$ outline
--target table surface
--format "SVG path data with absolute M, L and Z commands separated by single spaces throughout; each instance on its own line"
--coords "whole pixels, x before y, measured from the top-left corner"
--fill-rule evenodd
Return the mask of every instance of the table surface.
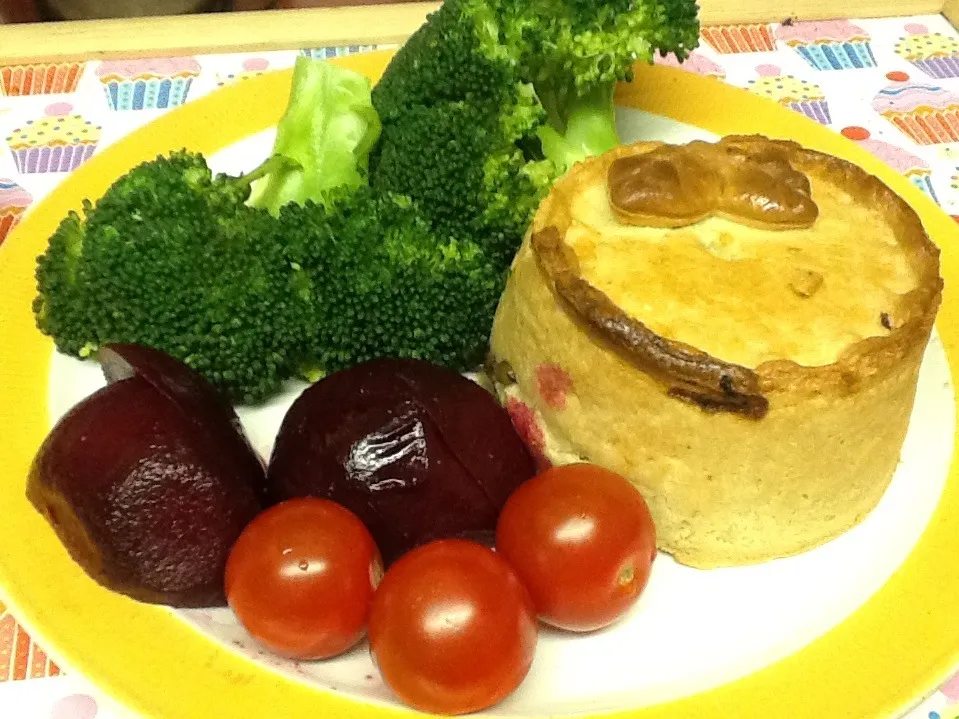
M 905 175 L 959 221 L 959 87 L 959 55 L 932 60 L 908 59 L 895 52 L 898 42 L 912 35 L 937 33 L 959 41 L 959 32 L 938 15 L 851 21 L 871 39 L 856 46 L 821 46 L 813 54 L 802 46 L 792 47 L 777 39 L 777 25 L 706 27 L 702 44 L 685 68 L 759 93 L 827 125 L 862 144 Z M 149 83 L 132 81 L 126 88 L 108 88 L 97 78 L 98 61 L 62 63 L 59 67 L 0 67 L 0 139 L 11 139 L 22 126 L 50 114 L 79 113 L 99 135 L 100 150 L 177 105 L 264 71 L 291 66 L 299 52 L 321 57 L 369 50 L 372 46 L 353 47 L 196 56 L 197 74 L 177 93 L 162 94 L 138 108 L 137 97 L 151 98 Z M 130 719 L 131 714 L 102 695 L 79 675 L 62 672 L 44 650 L 35 644 L 0 603 L 0 715 L 5 719 Z M 879 112 L 878 93 L 896 83 L 933 85 L 954 98 L 946 111 L 952 113 L 955 136 L 930 136 L 908 118 L 896 124 Z M 53 167 L 41 172 L 0 146 L 0 245 L 21 216 L 3 202 L 4 192 L 29 196 L 34 204 L 55 188 L 67 174 Z M 957 719 L 959 715 L 959 678 L 957 674 L 907 715 L 908 719 Z M 797 23 L 801 32 L 790 34 L 813 38 L 824 27 Z

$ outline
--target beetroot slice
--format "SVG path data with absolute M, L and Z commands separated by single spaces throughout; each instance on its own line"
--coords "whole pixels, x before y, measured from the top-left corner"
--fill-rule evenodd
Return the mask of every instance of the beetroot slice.
M 218 463 L 223 471 L 237 474 L 253 484 L 262 498 L 265 489 L 263 463 L 250 443 L 232 406 L 220 392 L 198 372 L 164 352 L 146 346 L 120 343 L 106 345 L 100 348 L 98 358 L 108 382 L 120 381 L 135 375 L 140 376 L 177 405 L 193 425 L 197 433 L 205 439 L 209 461 Z
M 534 473 L 534 464 L 506 414 L 491 395 L 471 381 L 451 371 L 417 360 L 384 359 L 370 362 L 327 376 L 301 394 L 284 418 L 267 472 L 268 498 L 272 503 L 303 496 L 323 497 L 338 502 L 357 514 L 371 531 L 387 564 L 417 545 L 440 537 L 461 536 L 490 538 L 500 510 L 511 492 Z
M 35 457 L 27 484 L 27 497 L 51 525 L 70 554 L 92 578 L 108 588 L 144 601 L 182 606 L 224 605 L 223 573 L 228 555 L 239 534 L 262 509 L 266 471 L 246 438 L 231 406 L 199 374 L 160 351 L 132 345 L 112 345 L 101 348 L 100 359 L 108 384 L 72 408 L 49 433 Z

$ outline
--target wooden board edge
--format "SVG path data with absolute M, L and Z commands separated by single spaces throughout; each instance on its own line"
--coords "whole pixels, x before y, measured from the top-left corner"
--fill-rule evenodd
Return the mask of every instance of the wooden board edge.
M 398 4 L 206 14 L 169 17 L 157 17 L 12 25 L 0 25 L 0 64 L 16 64 L 215 53 L 252 52 L 335 46 L 401 43 L 424 22 L 426 15 L 439 5 L 434 2 L 412 2 Z
M 428 13 L 438 6 L 438 2 L 415 2 L 394 4 L 159 17 L 0 26 L 0 64 L 9 64 L 208 53 L 249 52 L 343 45 L 389 44 L 401 42 L 421 24 Z M 700 0 L 700 18 L 704 25 L 814 20 L 834 18 L 838 8 L 832 0 L 791 0 L 774 10 L 768 0 Z M 843 17 L 881 17 L 944 13 L 953 24 L 959 22 L 959 0 L 865 0 L 842 6 Z
M 873 18 L 933 14 L 942 13 L 944 0 L 857 0 L 838 4 L 833 0 L 787 0 L 781 4 L 773 3 L 768 0 L 699 0 L 701 21 L 704 25 L 750 23 L 778 23 L 788 19 L 795 21 L 807 21 L 843 18 Z M 950 0 L 958 4 L 959 0 Z
M 959 27 L 959 0 L 946 0 L 943 4 L 942 13 L 953 26 Z

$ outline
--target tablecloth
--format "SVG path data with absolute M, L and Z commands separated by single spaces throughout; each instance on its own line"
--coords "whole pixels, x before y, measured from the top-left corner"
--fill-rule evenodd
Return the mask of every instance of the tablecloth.
M 682 67 L 747 89 L 793 109 L 859 143 L 905 175 L 959 221 L 959 32 L 939 15 L 894 18 L 743 24 L 706 27 L 699 47 Z M 226 85 L 293 64 L 298 54 L 327 57 L 371 50 L 372 45 L 242 54 L 61 63 L 0 68 L 0 245 L 28 210 L 95 153 L 162 114 Z M 82 677 L 64 673 L 0 603 L 0 719 L 130 719 L 131 714 L 89 685 Z M 957 719 L 959 715 L 959 677 L 958 673 L 907 715 L 908 719 Z M 657 62 L 674 63 L 672 57 Z

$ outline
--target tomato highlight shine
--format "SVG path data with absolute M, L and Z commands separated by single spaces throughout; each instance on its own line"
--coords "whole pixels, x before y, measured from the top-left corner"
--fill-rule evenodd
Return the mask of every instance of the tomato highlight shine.
M 313 660 L 333 657 L 355 646 L 364 636 L 369 609 L 382 569 L 380 554 L 368 530 L 352 512 L 328 500 L 305 498 L 283 502 L 261 513 L 249 524 L 233 547 L 226 566 L 225 587 L 228 603 L 239 620 L 255 640 L 276 654 L 295 659 Z
M 506 562 L 491 550 L 475 542 L 459 539 L 433 541 L 404 555 L 390 567 L 376 593 L 370 613 L 369 634 L 371 653 L 386 683 L 405 704 L 422 711 L 446 714 L 460 714 L 478 711 L 494 705 L 514 691 L 527 675 L 535 653 L 538 629 L 534 607 L 528 593 Z
M 575 464 L 551 468 L 520 486 L 509 499 L 501 512 L 497 527 L 496 548 L 515 570 L 531 594 L 540 619 L 548 624 L 571 631 L 593 631 L 610 625 L 622 617 L 635 603 L 647 585 L 656 551 L 655 528 L 648 507 L 639 492 L 623 476 L 590 464 Z

